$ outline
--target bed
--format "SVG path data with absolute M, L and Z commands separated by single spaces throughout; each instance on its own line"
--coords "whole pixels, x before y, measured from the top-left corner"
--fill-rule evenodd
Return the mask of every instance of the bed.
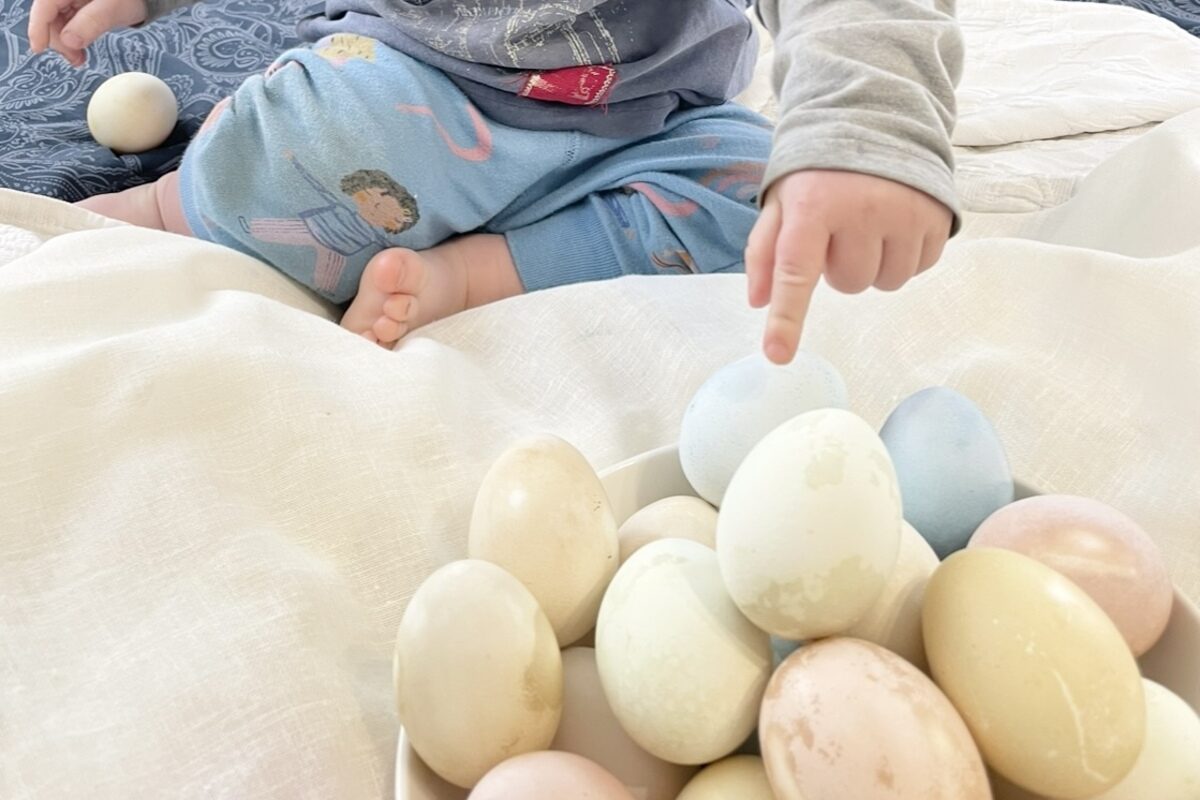
M 311 0 L 227 0 L 184 8 L 142 29 L 117 31 L 105 37 L 92 49 L 86 69 L 76 70 L 57 57 L 33 56 L 28 52 L 27 25 L 30 0 L 5 0 L 0 15 L 0 187 L 35 193 L 73 201 L 102 192 L 117 191 L 153 180 L 177 166 L 184 148 L 214 104 L 237 87 L 246 76 L 264 70 L 279 52 L 295 44 L 295 21 L 315 5 Z M 119 156 L 91 140 L 86 123 L 87 100 L 105 78 L 124 71 L 146 71 L 165 79 L 180 100 L 180 121 L 164 145 L 147 153 Z
M 338 329 L 326 305 L 255 260 L 205 243 L 111 223 L 53 199 L 0 190 L 0 725 L 0 797 L 389 798 L 396 733 L 390 678 L 391 644 L 405 602 L 431 568 L 461 555 L 474 489 L 493 458 L 518 435 L 547 430 L 574 442 L 598 468 L 674 440 L 686 400 L 712 370 L 756 349 L 763 317 L 746 307 L 741 277 L 635 278 L 537 293 L 465 313 L 424 329 L 390 353 Z M 1179 586 L 1200 598 L 1200 421 L 1194 411 L 1200 387 L 1200 228 L 1200 99 L 1172 73 L 1195 74 L 1200 41 L 1165 20 L 1128 8 L 1039 0 L 969 0 L 962 12 L 972 47 L 959 140 L 967 223 L 936 272 L 897 294 L 818 295 L 804 343 L 843 370 L 855 410 L 876 425 L 901 397 L 928 384 L 951 384 L 973 397 L 997 423 L 1017 474 L 1044 490 L 1098 496 L 1139 519 L 1161 544 Z M 1043 55 L 1068 46 L 1080 57 L 1048 63 Z M 1068 116 L 1060 100 L 1092 88 Z M 1129 38 L 1131 53 L 1104 42 L 1115 33 Z M 761 82 L 744 100 L 767 104 Z

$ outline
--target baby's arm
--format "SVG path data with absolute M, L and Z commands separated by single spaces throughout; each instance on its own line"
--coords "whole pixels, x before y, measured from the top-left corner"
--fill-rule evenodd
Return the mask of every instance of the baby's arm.
M 955 197 L 949 136 L 954 122 L 954 91 L 962 66 L 962 39 L 953 15 L 955 0 L 758 0 L 761 18 L 776 37 L 775 88 L 780 100 L 780 118 L 764 185 L 767 191 L 762 218 L 751 237 L 746 259 L 752 304 L 771 306 L 764 346 L 773 361 L 791 360 L 812 292 L 822 275 L 832 287 L 854 293 L 870 286 L 893 290 L 936 261 L 951 230 Z
M 74 66 L 81 66 L 86 58 L 85 51 L 95 41 L 110 30 L 144 24 L 164 15 L 177 8 L 197 2 L 197 0 L 33 0 L 28 30 L 31 50 L 37 54 L 49 48 L 59 52 Z

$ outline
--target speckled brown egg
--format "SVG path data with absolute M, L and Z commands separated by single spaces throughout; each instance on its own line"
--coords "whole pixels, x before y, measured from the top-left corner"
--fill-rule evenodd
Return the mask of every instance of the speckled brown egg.
M 782 664 L 770 681 L 763 701 L 759 730 L 764 763 L 779 800 L 987 800 L 991 795 L 984 764 L 962 718 L 936 685 L 918 669 L 886 649 L 862 640 L 839 638 L 823 640 L 800 649 Z
M 1163 557 L 1154 541 L 1135 521 L 1110 506 L 1093 499 L 1063 495 L 1045 495 L 1020 500 L 997 511 L 982 523 L 970 541 L 970 546 L 1001 547 L 1023 553 L 1062 573 L 1082 588 L 1111 618 L 1135 655 L 1140 656 L 1155 644 L 1167 626 L 1173 603 L 1173 590 Z

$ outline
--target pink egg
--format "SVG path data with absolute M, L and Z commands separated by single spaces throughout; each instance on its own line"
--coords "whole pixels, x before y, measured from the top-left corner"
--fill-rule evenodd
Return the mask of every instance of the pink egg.
M 1023 499 L 1000 509 L 983 522 L 970 541 L 969 547 L 998 547 L 1022 553 L 1058 571 L 1083 589 L 1110 617 L 1136 656 L 1142 655 L 1156 643 L 1169 621 L 1173 600 L 1173 590 L 1162 555 L 1149 535 L 1133 520 L 1108 505 L 1091 499 L 1064 495 L 1047 495 Z
M 635 800 L 619 780 L 590 760 L 574 754 L 554 751 L 539 751 L 518 756 L 503 762 L 487 773 L 473 789 L 467 800 Z
M 762 706 L 759 732 L 763 758 L 770 782 L 779 800 L 990 800 L 991 795 L 983 761 L 967 727 L 951 703 L 928 677 L 902 658 L 870 642 L 837 637 L 803 647 L 783 662 L 769 683 Z

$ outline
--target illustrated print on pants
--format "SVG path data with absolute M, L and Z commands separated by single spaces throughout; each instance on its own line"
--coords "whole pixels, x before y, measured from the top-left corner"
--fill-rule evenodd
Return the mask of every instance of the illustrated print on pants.
M 353 203 L 355 210 L 348 209 L 343 198 L 324 187 L 289 151 L 286 155 L 308 185 L 322 198 L 323 204 L 303 211 L 295 218 L 252 219 L 238 218 L 243 230 L 261 242 L 311 248 L 315 255 L 313 287 L 322 292 L 333 292 L 340 282 L 348 257 L 369 248 L 379 251 L 393 246 L 386 236 L 399 234 L 415 226 L 420 219 L 416 199 L 401 185 L 384 172 L 377 170 L 359 170 L 342 177 L 339 188 Z
M 709 171 L 698 180 L 701 185 L 734 199 L 749 203 L 756 198 L 765 175 L 765 164 L 758 162 L 740 162 Z
M 493 147 L 492 136 L 484 118 L 469 101 L 466 105 L 467 115 L 471 121 L 476 142 L 474 146 L 459 145 L 438 119 L 432 108 L 422 105 L 401 104 L 396 107 L 401 113 L 413 114 L 430 118 L 437 132 L 454 155 L 461 159 L 472 162 L 484 162 L 491 158 Z
M 314 52 L 336 67 L 341 67 L 350 61 L 357 59 L 373 63 L 376 59 L 376 41 L 370 38 L 353 34 L 338 33 L 323 40 L 314 48 Z

